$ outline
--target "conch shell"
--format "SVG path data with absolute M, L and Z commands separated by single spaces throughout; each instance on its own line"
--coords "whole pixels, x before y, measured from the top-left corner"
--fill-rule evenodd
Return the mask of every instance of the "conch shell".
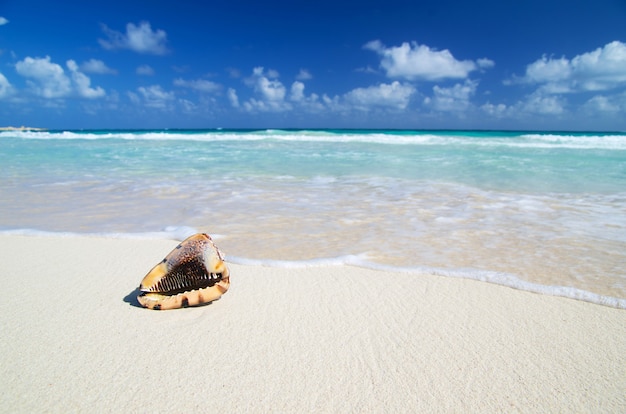
M 144 277 L 139 287 L 140 293 L 137 298 L 140 304 L 148 309 L 163 310 L 206 304 L 220 298 L 230 287 L 229 270 L 224 261 L 222 254 L 214 243 L 209 235 L 198 233 L 184 240 Z

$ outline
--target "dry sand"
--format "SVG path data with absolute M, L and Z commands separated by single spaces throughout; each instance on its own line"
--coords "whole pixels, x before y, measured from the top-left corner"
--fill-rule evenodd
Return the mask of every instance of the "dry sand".
M 0 313 L 0 395 L 2 412 L 333 412 L 626 412 L 626 311 L 564 298 L 539 295 L 476 281 L 365 270 L 347 266 L 292 269 L 230 265 L 232 286 L 222 299 L 204 307 L 165 311 L 152 311 L 137 307 L 134 289 L 146 272 L 178 243 L 166 240 L 147 241 L 80 237 L 29 237 L 0 235 L 3 267 L 0 275 L 3 292 Z

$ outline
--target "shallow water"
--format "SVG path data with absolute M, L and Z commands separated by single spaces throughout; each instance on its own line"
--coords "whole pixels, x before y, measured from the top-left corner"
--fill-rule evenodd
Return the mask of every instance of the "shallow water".
M 0 177 L 0 231 L 30 230 L 59 232 L 136 234 L 183 226 L 217 235 L 218 245 L 234 260 L 271 263 L 339 258 L 354 265 L 389 266 L 494 281 L 538 291 L 531 286 L 563 286 L 605 296 L 626 299 L 626 134 L 564 134 L 461 131 L 76 131 L 72 132 L 0 133 L 0 155 L 4 161 Z

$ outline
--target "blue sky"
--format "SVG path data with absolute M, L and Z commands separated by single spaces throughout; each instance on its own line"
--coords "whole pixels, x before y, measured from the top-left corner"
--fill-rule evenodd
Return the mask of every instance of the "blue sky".
M 593 130 L 626 130 L 626 4 L 625 0 L 425 1 L 250 1 L 230 0 L 226 2 L 109 0 L 105 2 L 0 0 L 0 125 L 25 125 L 57 129 L 100 128 L 446 128 Z

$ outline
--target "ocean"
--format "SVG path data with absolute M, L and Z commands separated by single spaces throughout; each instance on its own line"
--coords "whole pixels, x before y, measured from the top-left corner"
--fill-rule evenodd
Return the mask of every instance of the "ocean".
M 232 263 L 288 267 L 319 265 L 347 265 L 415 273 L 415 278 L 424 272 L 445 276 L 475 279 L 539 293 L 569 297 L 626 309 L 626 133 L 511 131 L 325 130 L 72 130 L 66 131 L 0 131 L 0 234 L 73 235 L 181 239 L 197 231 L 210 233 Z

